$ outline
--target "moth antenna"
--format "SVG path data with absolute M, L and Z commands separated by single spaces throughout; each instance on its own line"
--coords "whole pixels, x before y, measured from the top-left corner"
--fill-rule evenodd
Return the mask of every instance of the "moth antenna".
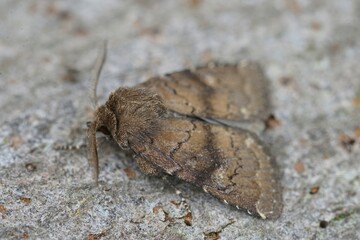
M 94 66 L 91 72 L 91 80 L 90 97 L 94 106 L 95 110 L 97 107 L 97 96 L 96 89 L 97 91 L 97 86 L 102 69 L 106 59 L 107 51 L 107 42 L 105 39 L 101 47 Z
M 93 169 L 93 176 L 95 179 L 96 185 L 98 185 L 99 167 L 98 159 L 97 146 L 96 133 L 97 123 L 95 120 L 88 129 L 87 131 L 88 145 L 88 158 Z

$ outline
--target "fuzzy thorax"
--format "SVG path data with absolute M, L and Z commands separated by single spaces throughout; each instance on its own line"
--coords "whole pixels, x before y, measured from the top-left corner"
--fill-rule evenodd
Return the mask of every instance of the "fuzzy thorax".
M 159 117 L 163 116 L 166 111 L 161 99 L 158 95 L 151 92 L 145 89 L 139 88 L 118 88 L 115 92 L 111 93 L 106 103 L 95 112 L 95 120 L 97 123 L 97 131 L 107 132 L 111 134 L 121 147 L 126 148 L 128 147 L 128 141 L 134 138 L 145 137 L 152 134 L 158 127 L 158 121 Z

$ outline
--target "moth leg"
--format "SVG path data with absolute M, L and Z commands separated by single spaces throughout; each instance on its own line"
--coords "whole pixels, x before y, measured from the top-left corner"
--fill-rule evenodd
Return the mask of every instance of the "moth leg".
M 158 176 L 162 174 L 163 172 L 161 169 L 152 163 L 138 155 L 135 155 L 134 158 L 139 166 L 141 171 L 149 175 L 154 176 Z

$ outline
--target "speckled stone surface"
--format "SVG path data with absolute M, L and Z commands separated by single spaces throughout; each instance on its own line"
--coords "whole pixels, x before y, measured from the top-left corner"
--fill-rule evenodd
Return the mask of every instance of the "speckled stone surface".
M 360 229 L 360 1 L 297 0 L 207 1 L 196 0 L 152 1 L 148 0 L 104 1 L 87 0 L 69 1 L 1 0 L 0 5 L 0 234 L 0 239 L 271 239 L 360 239 Z M 104 39 L 109 39 L 108 56 L 98 88 L 100 102 L 104 102 L 110 92 L 120 86 L 132 86 L 154 75 L 173 71 L 215 60 L 235 62 L 245 59 L 259 61 L 266 71 L 270 84 L 274 115 L 279 122 L 264 134 L 265 141 L 270 145 L 280 167 L 284 189 L 284 210 L 280 220 L 270 221 L 254 218 L 221 202 L 190 185 L 177 180 L 149 177 L 140 172 L 136 164 L 113 143 L 105 141 L 100 145 L 100 187 L 93 186 L 91 172 L 86 159 L 85 138 L 86 122 L 90 120 L 92 110 L 89 98 L 89 74 L 97 54 L 99 44 Z M 80 145 L 80 150 L 61 150 L 64 145 Z M 186 199 L 185 204 L 176 193 L 175 188 L 181 190 Z M 192 209 L 192 221 L 189 216 L 186 205 Z

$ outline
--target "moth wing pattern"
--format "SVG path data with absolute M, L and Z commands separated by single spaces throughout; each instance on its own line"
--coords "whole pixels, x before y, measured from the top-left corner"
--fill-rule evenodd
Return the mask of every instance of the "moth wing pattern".
M 88 150 L 89 158 L 95 167 L 94 176 L 98 180 L 98 164 L 96 132 L 104 130 L 124 149 L 130 148 L 141 170 L 149 174 L 156 175 L 165 172 L 203 188 L 207 192 L 227 203 L 246 210 L 251 214 L 265 218 L 275 219 L 280 216 L 282 209 L 282 192 L 275 162 L 257 136 L 250 131 L 224 123 L 222 119 L 237 122 L 252 122 L 266 119 L 269 113 L 269 105 L 267 83 L 265 76 L 257 63 L 249 62 L 236 65 L 218 64 L 210 64 L 205 67 L 199 67 L 193 70 L 185 70 L 168 74 L 162 77 L 154 77 L 143 83 L 132 88 L 120 88 L 110 94 L 109 98 L 105 104 L 97 108 L 94 115 L 94 120 L 88 128 Z
M 164 99 L 164 103 L 167 108 L 176 112 L 189 115 L 193 115 L 204 118 L 224 120 L 240 121 L 247 120 L 263 120 L 267 118 L 269 114 L 268 87 L 266 78 L 260 66 L 255 62 L 243 61 L 236 65 L 232 64 L 226 64 L 212 63 L 202 67 L 198 67 L 192 70 L 185 70 L 167 74 L 161 77 L 154 77 L 143 83 L 138 87 L 145 87 L 158 94 Z
M 138 164 L 144 172 L 152 174 L 161 170 L 203 188 L 207 192 L 228 204 L 247 210 L 249 214 L 271 219 L 279 217 L 282 207 L 281 187 L 279 183 L 277 173 L 274 169 L 274 161 L 255 135 L 247 131 L 220 125 L 210 124 L 206 122 L 189 118 L 169 117 L 160 120 L 161 130 L 157 132 L 139 145 L 137 139 L 134 143 L 130 142 L 130 146 L 137 156 Z

